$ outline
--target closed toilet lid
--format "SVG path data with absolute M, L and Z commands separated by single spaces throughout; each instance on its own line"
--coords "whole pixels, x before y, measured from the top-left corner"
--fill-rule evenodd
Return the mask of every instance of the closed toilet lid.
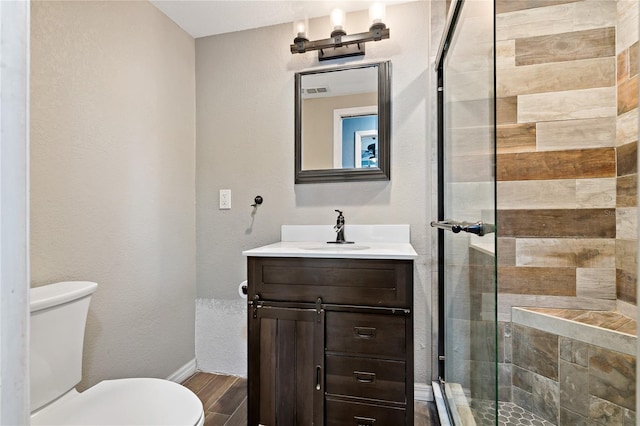
M 168 426 L 180 425 L 189 426 L 201 425 L 204 420 L 203 406 L 195 394 L 178 384 L 167 380 L 146 378 L 133 378 L 103 381 L 74 397 L 54 403 L 31 416 L 31 425 L 95 425 L 112 426 L 121 425 Z

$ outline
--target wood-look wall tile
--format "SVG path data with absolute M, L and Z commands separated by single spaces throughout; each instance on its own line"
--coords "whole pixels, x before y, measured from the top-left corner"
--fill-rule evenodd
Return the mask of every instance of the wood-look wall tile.
M 576 279 L 577 295 L 583 297 L 590 297 L 599 299 L 614 300 L 616 297 L 616 272 L 615 268 L 576 268 Z
M 593 29 L 616 26 L 616 6 L 614 1 L 579 1 L 571 4 L 550 5 L 543 7 L 517 11 L 496 15 L 496 40 L 502 40 L 513 39 Z
M 560 120 L 580 119 L 604 117 L 613 117 L 617 116 L 616 99 L 616 87 L 607 87 L 605 88 L 597 88 L 558 92 L 524 95 L 518 96 L 517 118 L 519 123 Z
M 609 238 L 603 239 L 547 239 L 517 238 L 516 243 L 516 266 L 525 266 L 564 267 L 609 268 L 615 267 L 616 246 L 614 240 Z
M 616 208 L 616 178 L 601 178 L 599 179 L 578 179 L 576 182 L 576 203 L 578 208 Z
M 617 5 L 617 30 L 616 53 L 619 53 L 632 45 L 639 40 L 639 31 L 638 24 L 640 12 L 640 3 L 636 0 L 619 0 L 615 2 Z
M 523 66 L 518 66 L 514 68 L 496 69 L 496 92 L 498 97 L 503 97 L 526 94 L 574 90 L 614 86 L 616 82 L 615 74 L 616 66 L 616 57 L 599 58 Z
M 569 61 L 574 61 L 584 59 L 615 56 L 615 27 L 603 28 L 532 37 L 516 39 L 516 66 Z
M 637 173 L 637 168 L 638 156 L 637 147 L 638 143 L 636 141 L 618 147 L 616 151 L 617 155 L 617 176 L 623 176 Z
M 629 77 L 631 78 L 639 74 L 639 69 L 640 65 L 639 60 L 639 55 L 640 51 L 638 40 L 628 49 L 629 55 Z
M 516 95 L 511 97 L 503 98 L 496 98 L 496 122 L 498 125 L 507 124 L 514 124 L 518 122 L 518 104 Z
M 503 293 L 537 295 L 570 296 L 576 296 L 576 268 L 570 267 L 559 268 L 503 266 L 498 268 L 498 292 Z
M 618 115 L 623 114 L 635 108 L 638 108 L 638 75 L 628 80 L 624 81 L 617 86 L 618 90 L 617 91 L 618 95 L 617 106 Z
M 625 49 L 617 55 L 617 82 L 619 83 L 624 81 L 629 78 L 629 49 Z
M 485 155 L 471 155 L 457 156 L 451 161 L 454 165 L 453 169 L 451 172 L 451 182 L 488 182 L 492 180 L 494 175 L 493 165 L 491 155 L 490 153 Z
M 616 268 L 625 271 L 637 274 L 638 256 L 637 240 L 623 240 L 619 239 L 615 241 Z
M 497 142 L 497 152 L 501 153 L 518 152 L 532 152 L 536 150 L 536 123 L 524 123 L 522 124 L 516 124 L 498 125 L 496 130 Z
M 620 207 L 616 209 L 616 238 L 619 240 L 630 240 L 637 241 L 638 237 L 638 207 Z
M 631 142 L 638 141 L 638 108 L 635 108 L 617 117 L 616 134 L 616 146 L 624 145 Z
M 473 127 L 458 127 L 449 129 L 449 138 L 445 141 L 450 152 L 464 153 L 466 155 L 480 155 L 493 151 L 494 139 L 494 134 L 493 129 L 489 126 Z
M 616 117 L 605 117 L 599 118 L 575 120 L 541 122 L 537 123 L 536 131 L 537 145 L 537 150 L 542 151 L 555 151 L 586 148 L 609 147 L 615 146 L 616 134 Z
M 515 266 L 516 263 L 515 258 L 515 246 L 516 242 L 515 238 L 509 238 L 497 237 L 497 261 L 499 266 Z
M 504 237 L 580 238 L 616 238 L 616 221 L 615 210 L 611 209 L 545 209 L 533 210 L 500 210 L 499 224 L 500 235 Z
M 496 41 L 496 69 L 511 69 L 515 68 L 515 40 L 505 40 L 501 41 Z
M 615 177 L 615 150 L 611 148 L 598 148 L 596 149 L 589 149 L 565 151 L 503 154 L 497 156 L 496 172 L 498 181 L 529 180 L 570 179 L 607 177 Z
M 575 2 L 581 0 L 496 0 L 496 14 L 498 14 L 516 11 L 529 9 L 547 7 L 553 5 L 563 4 Z
M 638 205 L 638 192 L 637 181 L 638 179 L 637 174 L 620 177 L 617 179 L 616 196 L 616 203 L 617 207 L 634 207 Z
M 616 272 L 616 289 L 617 287 L 616 295 L 619 300 L 633 304 L 637 304 L 637 274 L 633 272 L 629 272 L 618 269 Z
M 541 180 L 519 181 L 501 181 L 497 182 L 497 206 L 498 210 L 511 209 L 547 209 L 551 208 L 568 209 L 574 209 L 577 207 L 576 192 L 576 179 L 564 179 L 562 180 Z

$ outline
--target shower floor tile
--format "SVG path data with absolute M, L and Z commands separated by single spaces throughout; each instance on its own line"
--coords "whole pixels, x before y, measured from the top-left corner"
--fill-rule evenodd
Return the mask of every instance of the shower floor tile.
M 511 402 L 498 402 L 498 426 L 554 426 L 554 424 L 549 422 L 534 414 Z M 493 402 L 479 401 L 472 401 L 471 408 L 478 426 L 484 426 L 495 425 L 495 411 Z

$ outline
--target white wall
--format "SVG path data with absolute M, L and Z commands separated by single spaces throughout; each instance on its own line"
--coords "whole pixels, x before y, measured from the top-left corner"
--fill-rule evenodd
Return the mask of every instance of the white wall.
M 32 286 L 63 280 L 90 280 L 100 283 L 90 307 L 85 344 L 83 389 L 103 379 L 136 376 L 167 377 L 194 358 L 195 242 L 195 41 L 148 2 L 36 2 L 32 2 L 31 149 L 31 242 Z
M 29 317 L 28 302 L 29 265 L 28 216 L 28 137 L 29 4 L 25 2 L 0 2 L 0 187 L 0 309 L 0 424 L 5 425 L 29 424 L 29 406 L 28 321 Z
M 391 33 L 390 39 L 368 44 L 365 59 L 349 59 L 341 62 L 392 60 L 392 181 L 294 185 L 294 72 L 319 66 L 316 52 L 293 56 L 288 50 L 293 37 L 292 24 L 286 24 L 196 39 L 197 123 L 197 300 L 196 352 L 199 369 L 246 375 L 246 337 L 238 327 L 228 326 L 244 320 L 245 301 L 239 298 L 236 286 L 246 278 L 246 259 L 240 254 L 243 250 L 278 241 L 281 224 L 334 224 L 336 207 L 344 210 L 347 224 L 357 224 L 407 223 L 411 225 L 411 240 L 419 256 L 415 263 L 415 369 L 417 382 L 429 383 L 431 367 L 431 245 L 428 224 L 431 214 L 431 147 L 429 121 L 429 80 L 433 72 L 429 60 L 430 23 L 428 2 L 413 2 L 387 8 L 387 23 Z M 347 32 L 359 32 L 368 28 L 367 12 L 348 14 Z M 326 38 L 329 26 L 328 19 L 311 20 L 310 39 Z M 232 189 L 232 210 L 218 210 L 218 189 Z M 262 195 L 265 200 L 254 215 L 250 206 L 255 195 Z M 222 355 L 219 350 L 223 345 L 245 350 Z M 219 303 L 226 306 L 228 314 L 216 309 Z

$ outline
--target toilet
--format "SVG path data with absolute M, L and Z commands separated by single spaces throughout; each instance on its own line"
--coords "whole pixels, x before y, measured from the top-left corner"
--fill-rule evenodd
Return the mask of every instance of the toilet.
M 164 425 L 201 426 L 204 422 L 204 413 L 202 404 L 196 395 L 185 387 L 168 380 L 149 378 L 136 378 L 105 380 L 82 392 L 78 392 L 75 387 L 81 380 L 84 331 L 91 296 L 98 284 L 91 282 L 76 281 L 56 283 L 30 289 L 30 307 L 31 319 L 30 334 L 31 402 L 31 425 L 147 425 L 159 426 Z

